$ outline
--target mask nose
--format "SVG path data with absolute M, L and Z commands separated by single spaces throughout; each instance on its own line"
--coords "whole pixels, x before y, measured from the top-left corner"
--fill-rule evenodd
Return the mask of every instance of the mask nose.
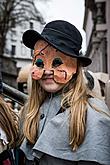
M 44 74 L 48 75 L 52 75 L 53 74 L 53 70 L 47 69 L 45 71 L 44 69 Z

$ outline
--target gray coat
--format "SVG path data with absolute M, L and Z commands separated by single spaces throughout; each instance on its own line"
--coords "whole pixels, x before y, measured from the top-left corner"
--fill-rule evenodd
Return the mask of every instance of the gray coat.
M 79 147 L 77 151 L 73 151 L 70 146 L 69 143 L 69 111 L 68 109 L 62 113 L 56 115 L 59 110 L 61 105 L 60 104 L 61 100 L 60 96 L 55 96 L 51 98 L 48 98 L 42 106 L 40 110 L 41 114 L 41 118 L 39 126 L 39 137 L 35 144 L 36 145 L 31 145 L 27 142 L 26 138 L 22 143 L 21 148 L 25 154 L 27 158 L 27 162 L 26 165 L 32 165 L 32 162 L 34 162 L 34 158 L 40 159 L 39 164 L 40 165 L 76 165 L 76 163 L 76 162 L 80 162 L 77 165 L 90 165 L 95 164 L 110 165 L 110 118 L 103 114 L 98 112 L 91 108 L 91 107 L 88 103 L 87 120 L 87 126 L 85 139 L 81 146 Z M 109 111 L 107 107 L 104 102 L 98 99 L 94 98 L 90 98 L 89 100 L 90 104 L 95 105 L 97 108 L 109 113 Z M 42 118 L 42 114 L 44 114 L 43 116 Z

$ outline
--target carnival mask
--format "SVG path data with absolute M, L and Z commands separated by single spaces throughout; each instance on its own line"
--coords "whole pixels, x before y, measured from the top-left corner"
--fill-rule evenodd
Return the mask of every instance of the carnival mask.
M 63 53 L 56 49 L 52 46 L 50 45 L 46 42 L 42 40 L 40 40 L 36 43 L 34 51 L 33 65 L 32 70 L 32 78 L 36 80 L 37 80 L 41 79 L 46 69 L 47 70 L 51 70 L 53 72 L 54 80 L 55 82 L 60 83 L 67 83 L 72 77 L 74 73 L 75 75 L 77 68 L 77 59 L 75 58 L 73 58 Z

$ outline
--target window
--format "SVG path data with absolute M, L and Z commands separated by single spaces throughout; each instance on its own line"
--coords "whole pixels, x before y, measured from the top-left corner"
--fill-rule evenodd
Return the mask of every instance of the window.
M 16 23 L 14 18 L 11 23 L 11 27 L 14 28 L 16 27 Z
M 30 22 L 30 29 L 33 29 L 33 22 Z
M 12 45 L 11 50 L 11 55 L 15 55 L 16 53 L 16 46 L 14 45 Z

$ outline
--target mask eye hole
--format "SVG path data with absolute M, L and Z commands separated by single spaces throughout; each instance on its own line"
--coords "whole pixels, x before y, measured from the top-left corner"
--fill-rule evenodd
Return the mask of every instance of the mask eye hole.
M 62 61 L 60 58 L 59 58 L 55 58 L 52 63 L 52 67 L 54 68 L 59 66 L 64 63 Z
M 44 66 L 43 60 L 42 59 L 38 59 L 35 61 L 35 65 L 38 67 L 43 68 Z

